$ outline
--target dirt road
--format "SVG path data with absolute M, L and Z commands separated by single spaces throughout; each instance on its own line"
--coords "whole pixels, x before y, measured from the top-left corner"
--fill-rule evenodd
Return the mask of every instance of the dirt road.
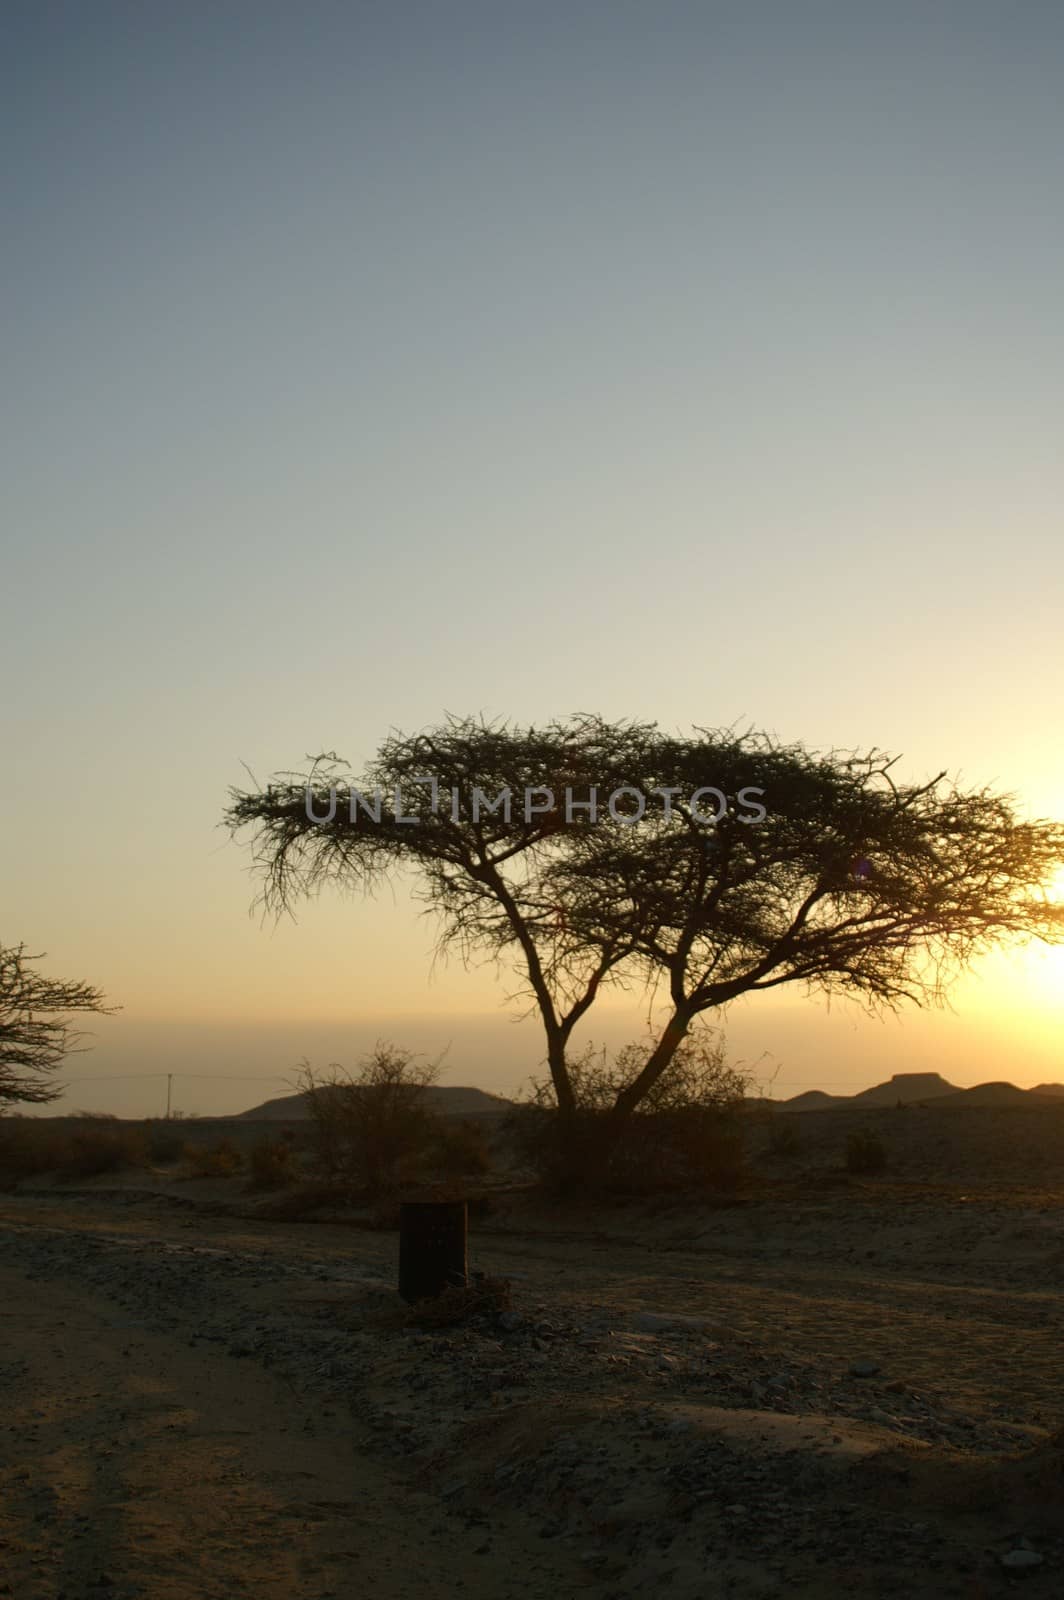
M 286 1383 L 253 1363 L 229 1358 L 211 1346 L 189 1348 L 186 1339 L 144 1331 L 106 1299 L 0 1268 L 0 1324 L 6 1413 L 0 1434 L 0 1592 L 24 1600 L 228 1600 L 242 1592 L 269 1600 L 328 1600 L 360 1593 L 392 1600 L 434 1600 L 438 1597 L 555 1597 L 579 1590 L 583 1574 L 559 1550 L 524 1543 L 519 1523 L 486 1536 L 441 1513 L 437 1499 L 411 1489 L 359 1449 L 349 1413 L 309 1406 Z
M 202 1600 L 253 1592 L 271 1600 L 468 1596 L 472 1600 L 627 1600 L 662 1591 L 673 1600 L 774 1600 L 779 1593 L 828 1600 L 842 1588 L 870 1600 L 1006 1597 L 1021 1575 L 1029 1600 L 1057 1600 L 1064 1560 L 1061 1514 L 1059 1356 L 1064 1313 L 1064 1205 L 1059 1196 L 1018 1193 L 977 1203 L 929 1192 L 779 1197 L 724 1211 L 608 1211 L 564 1218 L 517 1202 L 471 1235 L 472 1265 L 512 1278 L 513 1311 L 430 1328 L 405 1313 L 395 1294 L 396 1235 L 344 1224 L 286 1225 L 221 1207 L 222 1196 L 175 1183 L 170 1190 L 17 1193 L 0 1200 L 0 1377 L 8 1403 L 0 1430 L 0 1593 L 28 1600 Z

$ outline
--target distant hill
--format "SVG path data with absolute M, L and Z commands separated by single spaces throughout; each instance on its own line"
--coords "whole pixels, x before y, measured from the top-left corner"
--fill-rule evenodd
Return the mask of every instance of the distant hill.
M 833 1095 L 821 1090 L 809 1090 L 782 1102 L 770 1102 L 776 1110 L 800 1112 L 833 1109 L 869 1109 L 934 1100 L 944 1105 L 1007 1106 L 1029 1104 L 1040 1099 L 1064 1099 L 1064 1084 L 1046 1084 L 1027 1091 L 1005 1082 L 989 1083 L 962 1090 L 936 1073 L 896 1073 L 890 1079 L 851 1096 Z M 437 1113 L 447 1116 L 499 1116 L 510 1110 L 515 1102 L 476 1088 L 433 1086 L 426 1090 L 426 1101 Z M 310 1114 L 303 1093 L 274 1098 L 225 1120 L 257 1120 L 274 1121 L 305 1120 Z
M 958 1093 L 957 1087 L 945 1080 L 939 1073 L 907 1073 L 895 1074 L 887 1081 L 865 1090 L 852 1097 L 852 1103 L 861 1106 L 904 1104 Z
M 992 1082 L 965 1089 L 949 1083 L 939 1073 L 896 1073 L 888 1081 L 875 1085 L 852 1096 L 836 1096 L 817 1090 L 807 1091 L 777 1105 L 776 1109 L 797 1112 L 830 1109 L 859 1109 L 923 1103 L 933 1100 L 942 1105 L 1002 1107 L 1029 1105 L 1040 1100 L 1064 1099 L 1064 1084 L 1044 1084 L 1027 1091 L 1007 1082 Z
M 824 1109 L 836 1105 L 849 1103 L 847 1097 L 834 1096 L 820 1090 L 809 1090 L 781 1103 L 783 1108 L 796 1111 Z
M 1004 1081 L 995 1081 L 975 1086 L 949 1096 L 947 1103 L 998 1107 L 1019 1106 L 1052 1096 L 1052 1088 L 1048 1096 L 1044 1090 L 1024 1090 Z
M 425 1091 L 425 1103 L 441 1115 L 464 1116 L 493 1114 L 500 1115 L 510 1110 L 514 1102 L 472 1087 L 454 1087 L 432 1086 Z M 285 1121 L 308 1119 L 310 1114 L 305 1095 L 298 1093 L 288 1096 L 273 1098 L 228 1120 L 248 1120 Z
M 851 1096 L 832 1095 L 820 1090 L 810 1090 L 779 1103 L 778 1109 L 792 1111 L 807 1111 L 840 1108 L 854 1108 L 884 1106 L 913 1103 L 958 1094 L 957 1086 L 951 1084 L 937 1073 L 904 1073 L 893 1075 L 891 1079 Z

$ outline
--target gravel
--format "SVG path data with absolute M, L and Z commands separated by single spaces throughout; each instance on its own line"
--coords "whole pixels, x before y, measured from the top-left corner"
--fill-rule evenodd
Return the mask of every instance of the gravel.
M 543 1539 L 568 1539 L 624 1596 L 659 1580 L 663 1551 L 679 1573 L 758 1563 L 782 1587 L 828 1562 L 881 1574 L 883 1594 L 911 1590 L 913 1572 L 1033 1574 L 1041 1567 L 1064 1570 L 1064 1541 L 986 1550 L 857 1492 L 830 1451 L 744 1444 L 710 1434 L 676 1411 L 684 1406 L 849 1421 L 881 1429 L 898 1444 L 944 1446 L 973 1456 L 1015 1451 L 1023 1442 L 1023 1418 L 971 1417 L 948 1393 L 931 1395 L 884 1376 L 877 1360 L 861 1354 L 839 1367 L 786 1357 L 714 1327 L 707 1319 L 640 1310 L 624 1316 L 596 1303 L 560 1306 L 522 1291 L 520 1308 L 445 1329 L 403 1327 L 393 1281 L 371 1265 L 282 1260 L 267 1252 L 4 1225 L 6 1260 L 31 1278 L 56 1278 L 105 1295 L 117 1308 L 114 1327 L 167 1331 L 235 1360 L 257 1360 L 289 1381 L 318 1407 L 346 1405 L 365 1446 L 408 1461 L 413 1480 L 432 1486 L 451 1514 L 477 1519 L 495 1502 L 534 1518 Z M 500 1427 L 498 1444 L 454 1467 L 463 1429 L 482 1418 L 497 1424 L 511 1409 L 543 1425 L 528 1447 L 515 1447 Z M 11 1363 L 0 1367 L 0 1382 L 18 1382 Z M 311 1289 L 337 1291 L 313 1304 Z

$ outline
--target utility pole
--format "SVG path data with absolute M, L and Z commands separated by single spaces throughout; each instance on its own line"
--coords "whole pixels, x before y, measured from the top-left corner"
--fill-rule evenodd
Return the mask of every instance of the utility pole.
M 167 1094 L 166 1119 L 169 1120 L 171 1116 L 171 1103 L 172 1073 L 167 1073 Z

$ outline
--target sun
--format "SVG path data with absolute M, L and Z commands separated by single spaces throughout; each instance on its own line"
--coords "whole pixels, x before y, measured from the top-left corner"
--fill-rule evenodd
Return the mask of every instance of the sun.
M 1060 867 L 1054 873 L 1047 883 L 1045 893 L 1048 900 L 1054 904 L 1064 904 L 1064 867 Z
M 1049 944 L 1034 940 L 1012 955 L 1014 992 L 1013 999 L 1026 1013 L 1025 1021 L 1037 1031 L 1051 1030 L 1059 1035 L 1061 1017 L 1064 1012 L 1064 944 Z M 1064 868 L 1058 868 L 1046 883 L 1044 891 L 1046 900 L 1054 907 L 1064 906 Z

